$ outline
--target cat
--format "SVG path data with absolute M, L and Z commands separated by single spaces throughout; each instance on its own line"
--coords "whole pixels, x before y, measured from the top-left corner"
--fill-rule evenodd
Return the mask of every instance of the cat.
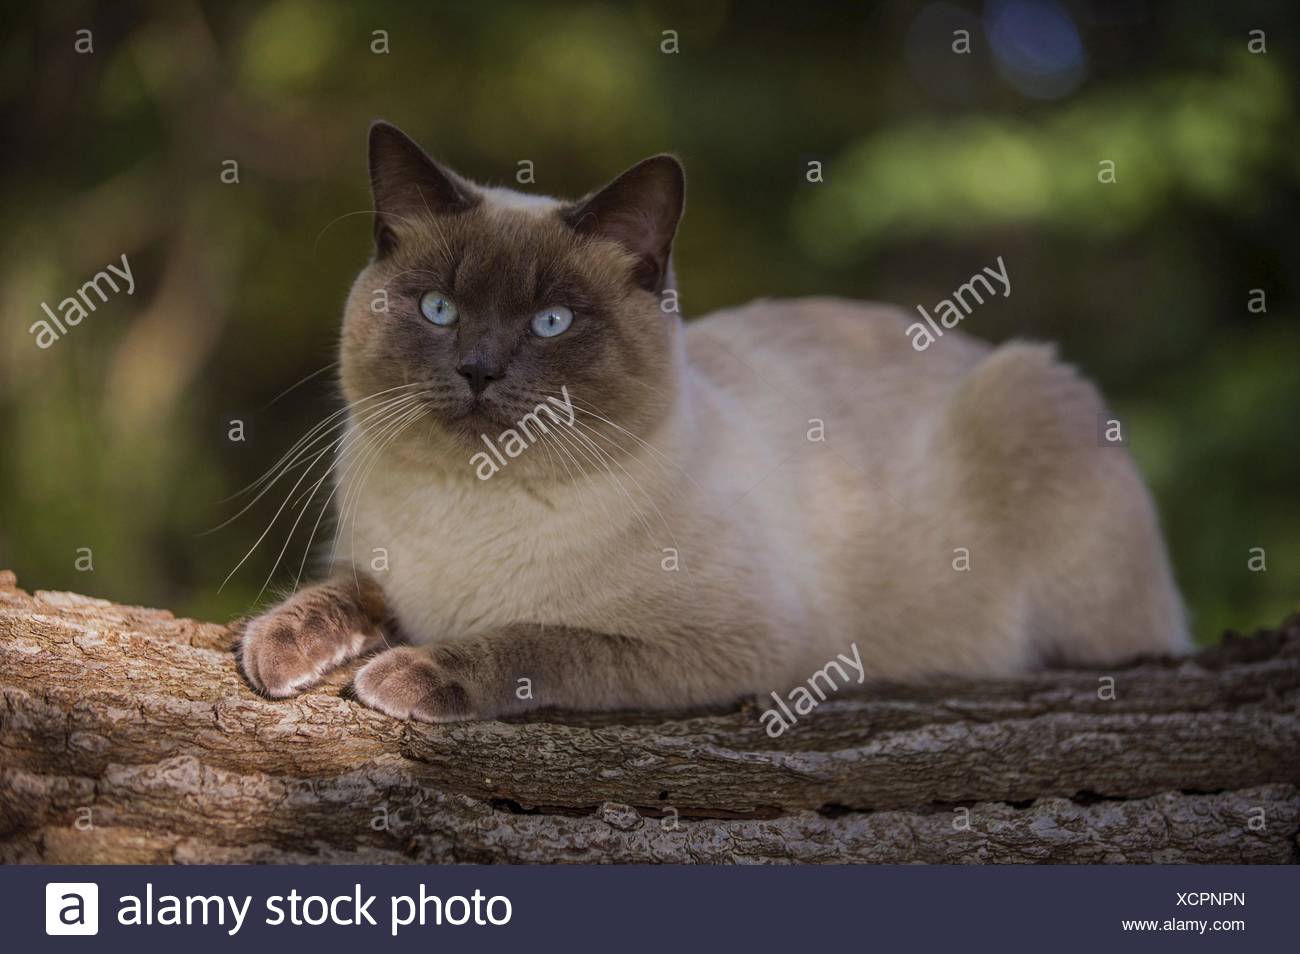
M 597 192 L 572 202 L 474 184 L 436 162 L 396 127 L 376 122 L 368 137 L 375 252 L 349 292 L 343 319 L 340 376 L 348 425 L 338 449 L 333 573 L 244 624 L 237 652 L 249 682 L 268 697 L 289 697 L 355 657 L 373 653 L 352 680 L 356 699 L 391 716 L 431 722 L 495 718 L 539 707 L 597 709 L 717 706 L 797 685 L 853 644 L 871 681 L 1002 676 L 1049 664 L 1111 665 L 1138 655 L 1186 651 L 1188 630 L 1152 502 L 1127 449 L 1098 439 L 1106 409 L 1097 391 L 1044 345 L 1014 341 L 995 348 L 955 330 L 921 353 L 911 346 L 905 314 L 893 307 L 827 298 L 756 302 L 686 323 L 680 317 L 670 251 L 684 210 L 685 172 L 669 154 L 643 159 Z M 530 440 L 512 448 L 500 437 L 522 425 Z M 572 415 L 536 413 L 565 395 Z M 483 453 L 508 464 L 484 476 Z

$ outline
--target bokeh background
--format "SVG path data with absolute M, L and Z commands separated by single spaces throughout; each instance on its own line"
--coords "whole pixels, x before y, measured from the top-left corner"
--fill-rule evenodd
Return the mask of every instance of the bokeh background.
M 650 152 L 676 150 L 689 168 L 689 207 L 676 251 L 685 311 L 696 315 L 755 297 L 828 293 L 930 306 L 999 254 L 1009 263 L 1014 294 L 964 321 L 962 329 L 995 342 L 1019 335 L 1060 341 L 1065 356 L 1100 382 L 1128 423 L 1131 445 L 1156 495 L 1199 639 L 1278 621 L 1300 598 L 1300 338 L 1296 225 L 1300 204 L 1295 75 L 1300 7 L 1287 3 L 1052 2 L 827 4 L 470 2 L 338 4 L 304 1 L 5 4 L 0 92 L 4 136 L 0 242 L 0 560 L 29 588 L 66 588 L 219 620 L 249 610 L 264 585 L 289 528 L 283 520 L 223 589 L 218 586 L 268 524 L 284 494 L 275 493 L 221 531 L 201 536 L 239 509 L 223 499 L 256 478 L 303 432 L 337 406 L 330 377 L 342 299 L 370 246 L 364 161 L 365 128 L 376 116 L 395 121 L 443 159 L 477 180 L 513 185 L 521 160 L 533 162 L 538 192 L 579 195 Z M 137 280 L 133 296 L 117 295 L 46 351 L 28 330 L 43 312 L 126 252 Z M 291 583 L 307 540 L 299 533 L 271 584 Z M 93 53 L 77 52 L 78 30 L 91 30 Z M 820 160 L 826 181 L 810 185 L 804 171 Z M 1266 571 L 1249 568 L 1254 547 L 1264 548 Z M 230 420 L 243 420 L 245 441 L 230 441 Z M 1114 162 L 1114 182 L 1099 182 L 1102 161 Z

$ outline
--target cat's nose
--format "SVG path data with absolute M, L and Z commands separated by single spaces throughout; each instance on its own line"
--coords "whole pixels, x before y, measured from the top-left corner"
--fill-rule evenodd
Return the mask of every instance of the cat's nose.
M 470 359 L 464 362 L 457 369 L 458 373 L 465 377 L 472 391 L 476 396 L 482 394 L 491 382 L 501 377 L 501 369 L 487 361 Z

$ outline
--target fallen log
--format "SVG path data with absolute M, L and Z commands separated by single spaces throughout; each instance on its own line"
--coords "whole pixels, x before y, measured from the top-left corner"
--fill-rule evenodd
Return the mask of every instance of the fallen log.
M 581 714 L 540 712 L 519 720 L 434 726 L 395 722 L 348 698 L 348 671 L 290 701 L 270 701 L 257 696 L 237 674 L 228 628 L 73 594 L 19 590 L 12 572 L 0 574 L 0 861 L 61 863 L 176 862 L 985 862 L 1288 863 L 1300 858 L 1300 618 L 1181 660 L 1150 659 L 1120 670 L 1042 672 L 1007 680 L 877 688 L 828 700 L 777 739 L 768 738 L 753 704 L 713 712 Z

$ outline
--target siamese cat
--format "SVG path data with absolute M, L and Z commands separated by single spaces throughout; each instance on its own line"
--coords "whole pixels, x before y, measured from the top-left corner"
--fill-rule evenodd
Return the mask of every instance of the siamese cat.
M 668 154 L 645 159 L 590 196 L 572 202 L 473 184 L 436 162 L 391 124 L 370 129 L 369 165 L 374 204 L 374 255 L 353 284 L 344 312 L 340 353 L 345 435 L 334 447 L 336 527 L 330 576 L 244 624 L 238 653 L 249 682 L 271 698 L 291 696 L 357 656 L 373 654 L 354 676 L 355 697 L 390 716 L 432 722 L 493 718 L 537 707 L 597 709 L 711 706 L 794 687 L 852 646 L 868 681 L 1002 676 L 1053 663 L 1103 665 L 1188 647 L 1184 615 L 1150 497 L 1127 450 L 1099 438 L 1107 413 L 1097 390 L 1043 345 L 1014 342 L 994 348 L 955 330 L 918 353 L 899 308 L 828 298 L 763 300 L 682 323 L 670 253 L 684 207 L 684 169 Z

